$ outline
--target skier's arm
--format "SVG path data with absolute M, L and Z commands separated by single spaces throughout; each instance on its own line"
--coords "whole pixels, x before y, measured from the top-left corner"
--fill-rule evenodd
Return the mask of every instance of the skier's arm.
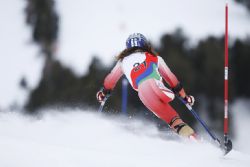
M 174 91 L 174 92 L 179 94 L 180 96 L 184 98 L 185 96 L 186 98 L 186 94 L 181 84 L 177 78 L 171 71 L 165 62 L 162 57 L 158 56 L 159 72 L 163 78 L 169 85 Z
M 116 85 L 117 82 L 123 74 L 123 71 L 122 70 L 120 61 L 118 61 L 114 68 L 111 71 L 105 78 L 104 80 L 103 87 L 97 92 L 96 97 L 99 102 L 103 102 L 106 96 L 110 94 L 112 90 Z
M 123 74 L 122 67 L 121 68 L 121 63 L 122 62 L 118 61 L 114 68 L 111 71 L 106 77 L 104 80 L 104 84 L 103 85 L 106 90 L 112 90 L 116 85 L 116 84 Z

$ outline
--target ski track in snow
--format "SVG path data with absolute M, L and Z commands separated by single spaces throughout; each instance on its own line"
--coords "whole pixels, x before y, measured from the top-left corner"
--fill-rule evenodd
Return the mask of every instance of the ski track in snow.
M 209 167 L 213 166 L 220 167 L 249 167 L 250 161 L 250 155 L 234 150 L 224 157 L 220 150 L 210 143 L 204 141 L 199 143 L 187 140 L 178 140 L 168 139 L 167 134 L 164 138 L 164 132 L 159 132 L 156 127 L 151 123 L 140 120 L 130 120 L 123 118 L 111 117 L 107 117 L 91 112 L 84 112 L 67 109 L 67 111 L 60 113 L 54 110 L 48 110 L 45 114 L 38 118 L 27 117 L 14 112 L 2 113 L 0 115 L 0 167 L 53 167 L 57 166 L 64 167 L 76 167 L 80 166 L 95 167 L 137 167 L 141 166 L 146 167 L 161 167 L 172 166 L 177 167 L 190 166 L 194 167 L 198 166 Z

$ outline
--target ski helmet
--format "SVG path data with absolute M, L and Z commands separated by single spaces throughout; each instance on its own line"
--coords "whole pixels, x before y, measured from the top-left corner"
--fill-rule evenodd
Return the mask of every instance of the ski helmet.
M 128 49 L 134 47 L 142 47 L 146 46 L 148 42 L 147 41 L 147 40 L 144 35 L 143 35 L 139 33 L 134 33 L 130 35 L 126 41 L 126 48 Z

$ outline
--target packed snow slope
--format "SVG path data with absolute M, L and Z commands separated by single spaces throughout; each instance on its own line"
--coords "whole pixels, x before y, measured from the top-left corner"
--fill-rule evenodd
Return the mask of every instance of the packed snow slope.
M 234 150 L 224 157 L 220 150 L 213 145 L 207 142 L 197 142 L 185 140 L 175 140 L 168 135 L 163 134 L 167 132 L 159 132 L 154 124 L 138 120 L 130 120 L 122 118 L 106 117 L 102 115 L 91 112 L 82 112 L 69 110 L 61 113 L 51 110 L 45 114 L 37 118 L 33 118 L 13 113 L 0 113 L 0 167 L 84 167 L 154 167 L 164 167 L 168 166 L 175 167 L 183 167 L 187 166 L 196 167 L 249 167 L 250 163 L 250 155 Z

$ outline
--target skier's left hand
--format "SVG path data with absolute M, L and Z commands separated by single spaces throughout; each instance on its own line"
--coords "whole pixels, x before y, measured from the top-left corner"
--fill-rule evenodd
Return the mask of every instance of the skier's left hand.
M 184 98 L 185 101 L 191 106 L 193 106 L 195 101 L 194 97 L 191 95 L 186 95 Z

